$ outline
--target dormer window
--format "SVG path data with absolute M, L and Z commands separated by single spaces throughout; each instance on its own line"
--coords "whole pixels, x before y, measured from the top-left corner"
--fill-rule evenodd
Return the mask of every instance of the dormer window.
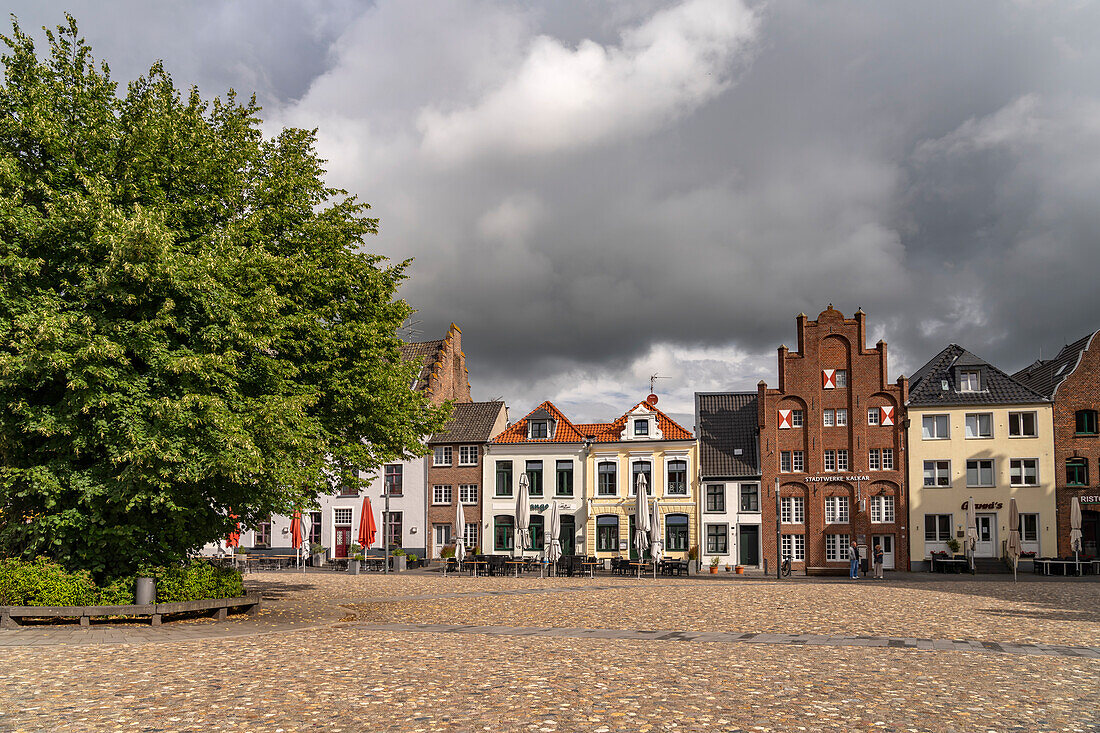
M 639 419 L 634 421 L 634 435 L 641 437 L 649 436 L 650 431 L 649 426 L 649 419 Z
M 980 372 L 977 370 L 961 370 L 959 373 L 959 392 L 976 392 L 980 391 Z
M 544 439 L 549 437 L 549 421 L 546 420 L 529 421 L 529 439 Z

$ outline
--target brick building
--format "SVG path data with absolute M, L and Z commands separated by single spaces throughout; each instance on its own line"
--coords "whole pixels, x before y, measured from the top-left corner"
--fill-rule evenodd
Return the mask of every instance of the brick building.
M 462 503 L 464 517 L 463 536 L 464 546 L 471 551 L 480 545 L 478 533 L 482 516 L 481 501 L 482 466 L 486 443 L 507 428 L 507 410 L 503 401 L 456 403 L 450 419 L 441 432 L 432 436 L 427 443 L 433 452 L 428 456 L 426 521 L 428 526 L 428 557 L 440 558 L 440 549 L 455 542 L 457 506 Z
M 1055 487 L 1057 523 L 1057 553 L 1063 557 L 1072 555 L 1070 544 L 1070 503 L 1073 496 L 1079 497 L 1082 511 L 1082 552 L 1083 556 L 1098 557 L 1100 550 L 1100 425 L 1097 418 L 1100 413 L 1100 339 L 1098 330 L 1063 348 L 1053 359 L 1039 360 L 1012 376 L 1027 386 L 1053 399 Z
M 904 406 L 909 384 L 903 376 L 892 384 L 888 381 L 886 343 L 880 340 L 874 349 L 866 349 L 866 316 L 861 309 L 849 320 L 831 306 L 811 322 L 804 313 L 797 316 L 797 349 L 792 352 L 784 345 L 778 348 L 778 387 L 770 390 L 763 381 L 758 384 L 758 418 L 761 460 L 763 552 L 771 569 L 776 561 L 776 486 L 779 490 L 783 556 L 791 556 L 793 569 L 846 567 L 849 539 L 856 538 L 866 559 L 875 543 L 884 545 L 887 568 L 909 569 Z

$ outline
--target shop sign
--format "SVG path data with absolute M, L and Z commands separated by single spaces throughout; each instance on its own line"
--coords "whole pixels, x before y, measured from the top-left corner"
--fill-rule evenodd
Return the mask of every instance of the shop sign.
M 549 504 L 530 504 L 530 511 L 535 512 L 542 512 L 549 508 Z
M 806 476 L 802 479 L 808 483 L 820 482 L 847 481 L 851 482 L 860 481 L 871 480 L 870 475 L 856 475 L 834 474 L 826 474 L 822 475 Z
M 1084 495 L 1079 497 L 1079 502 L 1082 504 L 1100 504 L 1100 495 Z
M 1002 502 L 993 502 L 981 503 L 975 502 L 975 510 L 998 510 L 1004 507 Z M 964 501 L 961 506 L 962 510 L 968 510 L 969 501 Z

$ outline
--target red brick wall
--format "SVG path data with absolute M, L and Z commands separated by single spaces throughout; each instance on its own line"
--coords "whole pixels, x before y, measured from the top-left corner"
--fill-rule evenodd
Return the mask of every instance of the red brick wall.
M 1069 537 L 1070 500 L 1072 496 L 1100 493 L 1100 436 L 1075 436 L 1075 412 L 1082 409 L 1100 410 L 1100 335 L 1094 335 L 1075 370 L 1057 388 L 1053 410 L 1055 455 L 1058 556 L 1072 555 Z M 1066 460 L 1072 457 L 1085 457 L 1088 462 L 1088 487 L 1066 487 Z
M 482 480 L 482 462 L 484 458 L 484 444 L 478 444 L 478 466 L 459 466 L 459 445 L 471 445 L 467 443 L 455 444 L 433 444 L 433 448 L 437 445 L 452 445 L 452 465 L 448 467 L 436 467 L 432 465 L 433 457 L 428 455 L 426 527 L 428 534 L 426 546 L 428 557 L 432 557 L 435 540 L 434 524 L 454 523 L 460 496 L 460 484 L 477 485 L 477 503 L 464 505 L 465 521 L 469 523 L 478 523 L 480 528 L 481 517 L 480 488 Z M 449 505 L 432 505 L 434 485 L 452 485 L 452 499 Z
M 775 567 L 777 552 L 775 532 L 775 479 L 780 478 L 780 496 L 803 496 L 805 501 L 805 525 L 783 525 L 783 533 L 805 531 L 806 563 L 794 563 L 795 568 L 832 566 L 841 567 L 847 563 L 826 561 L 825 533 L 864 535 L 869 555 L 872 534 L 894 534 L 896 569 L 909 568 L 908 513 L 904 443 L 904 405 L 909 384 L 903 379 L 896 384 L 888 384 L 886 344 L 880 341 L 874 349 L 865 349 L 866 317 L 861 311 L 849 320 L 830 306 L 812 322 L 802 313 L 796 318 L 798 351 L 790 352 L 784 345 L 779 348 L 779 389 L 769 389 L 763 381 L 758 387 L 762 487 L 763 550 L 770 569 Z M 871 480 L 856 482 L 840 481 L 806 483 L 805 475 L 824 475 L 823 454 L 828 449 L 849 451 L 849 469 L 838 474 L 871 476 Z M 895 496 L 895 523 L 871 525 L 869 496 L 883 494 Z M 825 501 L 828 496 L 848 496 L 850 523 L 825 525 Z M 894 471 L 868 471 L 869 448 L 893 448 Z M 801 473 L 780 473 L 780 450 L 804 450 L 805 470 Z M 868 426 L 866 409 L 889 404 L 895 408 L 894 426 Z M 823 369 L 847 369 L 848 388 L 823 389 Z M 803 409 L 803 428 L 778 429 L 779 409 Z M 832 408 L 848 410 L 848 426 L 823 427 L 823 410 Z M 861 510 L 856 496 L 865 501 L 866 510 Z
M 426 390 L 430 395 L 431 403 L 438 405 L 448 400 L 458 403 L 467 403 L 472 402 L 465 355 L 462 350 L 461 331 L 453 322 L 444 340 L 438 360 L 433 364 Z

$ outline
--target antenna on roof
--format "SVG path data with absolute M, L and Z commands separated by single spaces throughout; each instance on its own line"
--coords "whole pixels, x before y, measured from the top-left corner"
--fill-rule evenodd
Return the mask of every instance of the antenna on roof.
M 672 377 L 660 375 L 656 373 L 650 376 L 650 394 L 647 396 L 646 401 L 649 405 L 654 406 L 658 403 L 658 398 L 655 392 L 655 381 L 658 379 L 668 379 Z
M 422 320 L 407 320 L 396 330 L 399 336 L 404 339 L 411 339 L 413 336 L 422 335 L 422 331 L 415 327 L 422 324 Z

